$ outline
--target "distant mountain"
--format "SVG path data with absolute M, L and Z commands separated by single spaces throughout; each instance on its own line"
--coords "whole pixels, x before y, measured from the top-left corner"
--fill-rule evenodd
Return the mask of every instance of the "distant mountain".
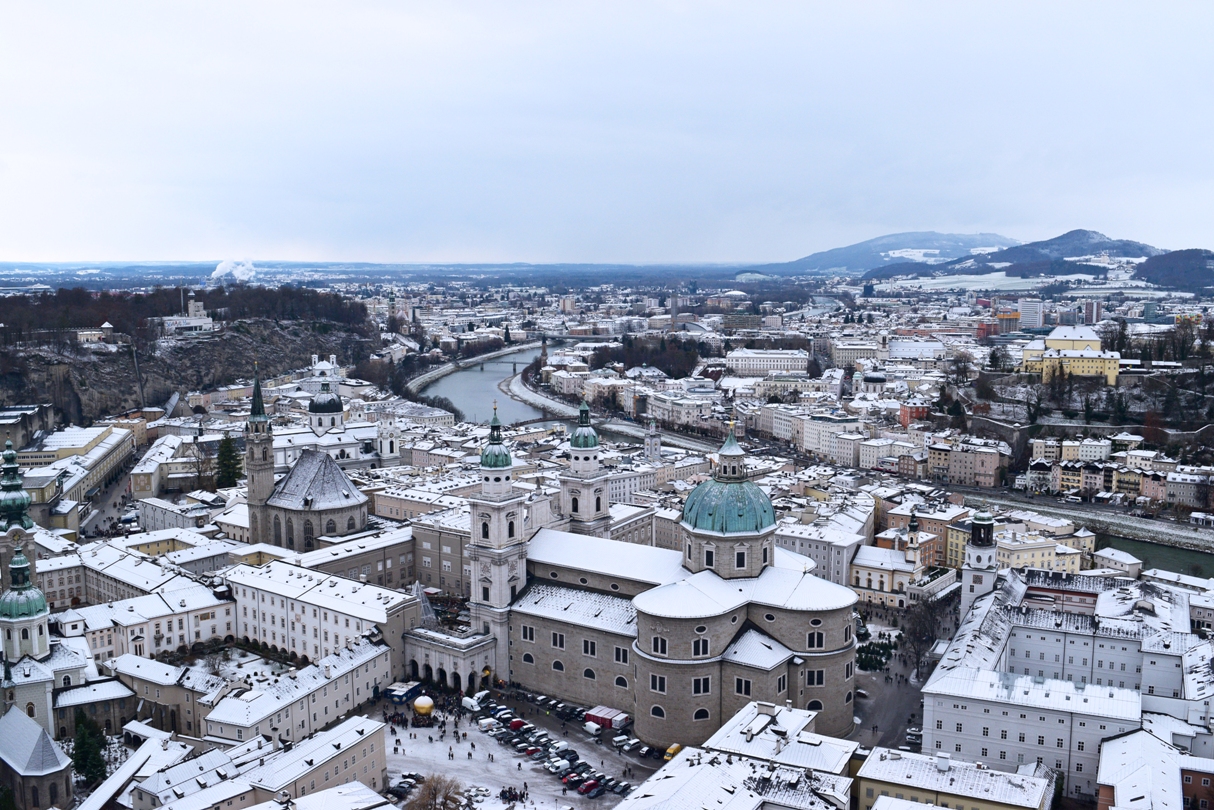
M 1070 263 L 1062 260 L 1101 254 L 1121 258 L 1157 257 L 1166 254 L 1164 250 L 1139 242 L 1112 239 L 1099 232 L 1079 229 L 1051 239 L 1012 246 L 1002 250 L 974 256 L 958 258 L 941 264 L 927 266 L 911 264 L 901 264 L 877 268 L 865 274 L 865 278 L 888 278 L 898 275 L 947 275 L 992 273 L 1002 270 L 1010 276 L 1037 276 L 1079 271 Z
M 1149 258 L 1136 269 L 1135 278 L 1162 286 L 1195 292 L 1201 292 L 1214 285 L 1214 251 L 1203 249 L 1186 249 L 1169 252 Z
M 820 252 L 789 262 L 747 267 L 745 271 L 778 275 L 831 274 L 855 274 L 887 265 L 910 262 L 936 264 L 973 255 L 977 251 L 1002 249 L 1018 245 L 1017 241 L 995 234 L 951 234 L 932 232 L 909 232 L 886 235 L 851 245 Z

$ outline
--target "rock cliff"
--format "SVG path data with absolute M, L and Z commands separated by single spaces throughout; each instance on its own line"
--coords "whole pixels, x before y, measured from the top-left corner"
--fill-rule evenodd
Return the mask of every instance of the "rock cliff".
M 342 325 L 323 322 L 248 320 L 225 325 L 224 330 L 204 336 L 162 339 L 137 355 L 145 405 L 162 406 L 172 394 L 209 389 L 252 377 L 254 360 L 259 361 L 263 377 L 271 377 L 309 365 L 312 355 L 337 355 L 340 364 L 353 364 L 366 357 L 373 348 L 372 341 Z M 96 418 L 141 407 L 140 391 L 130 344 L 72 347 L 7 348 L 0 355 L 0 405 L 52 402 L 61 423 L 87 424 Z

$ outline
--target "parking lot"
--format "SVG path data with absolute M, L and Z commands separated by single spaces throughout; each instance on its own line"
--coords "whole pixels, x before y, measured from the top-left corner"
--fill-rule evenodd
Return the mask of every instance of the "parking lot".
M 465 794 L 478 809 L 493 810 L 515 806 L 561 808 L 568 807 L 613 808 L 624 795 L 608 790 L 593 799 L 582 794 L 545 769 L 549 756 L 533 759 L 479 729 L 473 717 L 466 716 L 460 721 L 458 740 L 455 734 L 453 717 L 448 719 L 447 734 L 441 734 L 435 729 L 395 727 L 396 737 L 389 732 L 390 747 L 387 759 L 390 782 L 395 785 L 402 774 L 415 772 L 427 776 L 438 774 L 454 777 L 465 787 Z M 547 734 L 551 745 L 566 744 L 578 754 L 578 760 L 606 778 L 638 785 L 662 765 L 662 759 L 642 758 L 638 755 L 639 747 L 627 753 L 611 746 L 612 733 L 608 729 L 597 739 L 586 732 L 581 722 L 556 716 L 550 708 L 541 708 L 532 703 L 498 697 L 497 704 L 511 710 L 513 715 Z M 526 793 L 526 799 L 502 801 L 500 794 L 504 789 L 513 790 L 515 795 Z M 367 715 L 379 720 L 380 710 L 374 709 Z

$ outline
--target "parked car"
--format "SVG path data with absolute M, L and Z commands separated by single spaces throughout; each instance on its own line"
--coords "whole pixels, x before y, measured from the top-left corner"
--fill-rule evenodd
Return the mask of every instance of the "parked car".
M 652 750 L 651 746 L 643 745 L 638 749 L 638 757 L 645 758 L 650 756 Z
M 578 788 L 578 793 L 584 795 L 588 793 L 595 788 L 599 786 L 600 783 L 595 779 L 591 778 L 582 783 Z
M 606 792 L 606 787 L 599 785 L 594 788 L 586 793 L 588 798 L 597 798 L 601 796 Z

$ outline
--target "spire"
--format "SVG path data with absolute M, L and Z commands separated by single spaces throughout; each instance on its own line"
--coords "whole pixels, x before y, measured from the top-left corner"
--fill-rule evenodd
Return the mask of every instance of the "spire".
M 252 396 L 252 403 L 250 417 L 250 421 L 269 421 L 265 410 L 260 380 L 258 363 L 255 360 L 255 379 Z
M 509 450 L 505 447 L 502 432 L 502 425 L 497 414 L 497 403 L 495 399 L 494 404 L 494 412 L 490 422 L 490 431 L 488 441 L 482 451 L 481 458 L 481 468 L 496 469 L 503 469 L 511 467 L 513 463 Z
M 725 441 L 718 452 L 719 460 L 715 476 L 716 480 L 726 482 L 738 482 L 746 480 L 745 465 L 745 452 L 737 442 L 731 421 Z
M 6 532 L 13 528 L 32 529 L 35 525 L 27 513 L 32 498 L 23 488 L 23 480 L 21 475 L 16 453 L 10 440 L 6 440 L 3 456 L 3 463 L 0 467 L 0 531 Z

